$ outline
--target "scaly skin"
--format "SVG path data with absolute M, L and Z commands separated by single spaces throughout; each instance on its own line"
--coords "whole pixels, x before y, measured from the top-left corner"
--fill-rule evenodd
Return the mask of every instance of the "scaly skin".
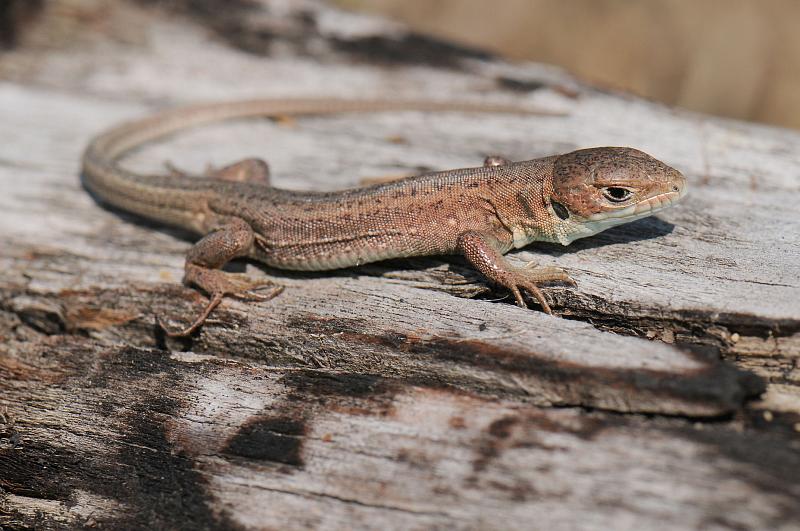
M 208 306 L 192 325 L 169 335 L 189 335 L 196 330 L 225 295 L 269 299 L 282 289 L 276 286 L 265 296 L 251 291 L 264 285 L 218 269 L 236 257 L 250 257 L 278 269 L 317 271 L 343 268 L 391 258 L 443 254 L 461 254 L 488 279 L 511 290 L 519 306 L 525 306 L 522 290 L 534 295 L 546 313 L 552 313 L 537 284 L 555 281 L 575 284 L 563 270 L 552 267 L 532 269 L 512 267 L 501 255 L 537 240 L 566 244 L 613 226 L 644 217 L 672 204 L 686 193 L 685 178 L 676 170 L 636 149 L 607 147 L 587 149 L 518 163 L 492 156 L 480 167 L 443 171 L 367 187 L 330 193 L 296 192 L 270 187 L 267 164 L 252 158 L 219 170 L 205 178 L 180 175 L 144 176 L 124 170 L 117 162 L 124 154 L 142 144 L 178 130 L 218 120 L 249 117 L 413 110 L 532 113 L 507 107 L 453 103 L 325 100 L 261 100 L 202 106 L 164 113 L 117 127 L 93 139 L 84 156 L 84 185 L 99 199 L 121 209 L 205 235 L 187 254 L 185 284 L 199 287 L 211 296 Z

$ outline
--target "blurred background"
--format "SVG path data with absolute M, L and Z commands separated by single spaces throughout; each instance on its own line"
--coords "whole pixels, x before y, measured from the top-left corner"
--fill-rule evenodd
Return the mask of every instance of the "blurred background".
M 612 89 L 622 89 L 652 100 L 718 115 L 790 127 L 800 128 L 800 0 L 327 0 L 343 8 L 382 15 L 401 21 L 421 33 L 494 52 L 512 59 L 538 61 L 563 67 L 589 83 Z M 88 6 L 102 4 L 102 0 L 0 0 L 0 48 L 46 41 L 50 48 L 58 48 L 61 33 L 68 33 L 67 16 L 49 17 L 58 23 L 47 23 L 46 13 L 58 9 L 70 13 L 92 13 Z M 141 5 L 186 5 L 196 10 L 219 10 L 220 0 L 130 0 Z M 262 0 L 230 0 L 232 7 L 258 3 Z M 126 31 L 114 31 L 115 39 L 125 39 Z M 284 0 L 290 3 L 316 0 Z
M 385 15 L 406 23 L 420 32 L 487 49 L 513 59 L 530 60 L 562 66 L 586 81 L 605 87 L 626 90 L 650 99 L 708 113 L 790 127 L 800 128 L 800 0 L 335 0 L 342 7 Z

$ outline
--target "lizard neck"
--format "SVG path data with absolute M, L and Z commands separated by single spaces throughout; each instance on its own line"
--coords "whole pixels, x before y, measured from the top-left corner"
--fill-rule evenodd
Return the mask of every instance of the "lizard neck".
M 506 213 L 504 223 L 512 236 L 511 247 L 516 249 L 524 247 L 535 241 L 543 241 L 566 244 L 570 242 L 559 230 L 560 220 L 552 207 L 550 199 L 553 193 L 553 168 L 556 157 L 548 157 L 517 163 L 520 167 L 519 175 L 525 176 L 517 181 L 522 185 L 517 187 L 516 196 L 513 201 L 505 201 L 506 205 L 514 205 Z

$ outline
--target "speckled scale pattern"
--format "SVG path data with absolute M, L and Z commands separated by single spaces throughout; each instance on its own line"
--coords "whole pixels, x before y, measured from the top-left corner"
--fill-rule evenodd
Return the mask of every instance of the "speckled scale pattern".
M 535 198 L 535 208 L 541 209 L 543 186 L 549 174 L 549 158 L 497 167 L 482 167 L 442 172 L 366 188 L 324 194 L 291 192 L 274 189 L 266 190 L 242 189 L 235 195 L 226 195 L 223 200 L 213 199 L 209 202 L 211 210 L 222 216 L 237 216 L 249 223 L 258 235 L 254 256 L 274 267 L 302 270 L 323 270 L 352 266 L 389 258 L 456 253 L 458 236 L 469 229 L 491 235 L 504 253 L 513 246 L 512 228 L 529 218 L 529 198 Z

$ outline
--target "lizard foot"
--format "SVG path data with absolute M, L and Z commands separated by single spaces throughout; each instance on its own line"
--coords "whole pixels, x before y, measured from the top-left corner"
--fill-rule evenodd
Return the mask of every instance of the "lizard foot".
M 518 269 L 508 272 L 501 284 L 511 291 L 515 298 L 517 305 L 524 308 L 528 308 L 522 296 L 522 290 L 526 291 L 537 300 L 545 313 L 552 315 L 552 311 L 538 284 L 550 282 L 560 282 L 572 286 L 576 286 L 576 282 L 561 268 L 549 266 L 545 267 L 532 267 L 530 263 L 524 268 Z
M 186 269 L 184 284 L 197 286 L 210 295 L 209 302 L 201 313 L 189 326 L 178 330 L 168 327 L 157 315 L 156 320 L 159 327 L 170 337 L 186 337 L 191 335 L 203 325 L 211 313 L 222 301 L 225 296 L 251 301 L 268 301 L 282 292 L 284 287 L 267 280 L 254 280 L 243 274 L 229 273 L 191 264 Z M 266 288 L 271 288 L 265 293 L 257 293 Z

